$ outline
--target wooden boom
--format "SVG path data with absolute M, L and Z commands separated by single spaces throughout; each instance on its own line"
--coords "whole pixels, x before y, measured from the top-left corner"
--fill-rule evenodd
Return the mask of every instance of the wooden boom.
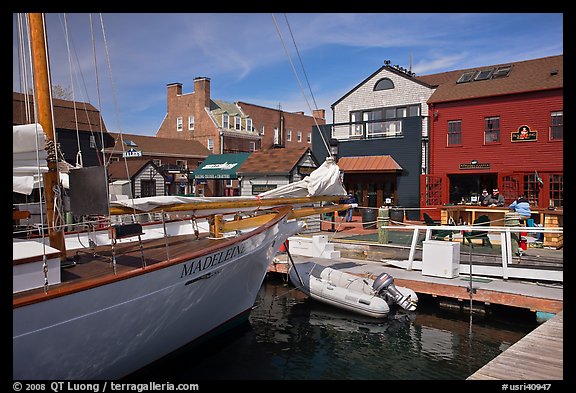
M 210 225 L 210 232 L 213 237 L 220 237 L 222 233 L 245 229 L 259 226 L 264 224 L 271 220 L 278 212 L 271 212 L 253 217 L 245 218 L 238 220 L 233 220 L 227 221 L 223 219 L 223 215 L 215 215 L 209 219 Z M 289 219 L 301 218 L 317 214 L 327 213 L 337 211 L 346 210 L 356 205 L 340 204 L 342 205 L 333 205 L 322 207 L 316 207 L 296 209 L 291 212 L 287 217 Z
M 345 196 L 313 196 L 311 197 L 279 198 L 267 199 L 242 200 L 234 201 L 210 202 L 203 202 L 183 204 L 160 206 L 148 211 L 135 211 L 133 207 L 115 206 L 110 208 L 110 214 L 115 215 L 139 213 L 175 212 L 180 211 L 212 210 L 225 209 L 237 209 L 252 207 L 264 207 L 286 205 L 310 203 L 325 201 L 331 202 L 335 202 L 345 198 Z

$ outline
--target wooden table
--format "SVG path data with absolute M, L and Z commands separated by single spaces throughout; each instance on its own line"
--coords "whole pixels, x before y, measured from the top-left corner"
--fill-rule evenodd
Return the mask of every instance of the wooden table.
M 510 210 L 506 207 L 489 207 L 470 205 L 454 205 L 452 206 L 443 206 L 441 209 L 441 225 L 448 225 L 448 221 L 451 216 L 457 225 L 460 220 L 468 224 L 472 224 L 477 217 L 481 215 L 487 215 L 493 226 L 505 226 L 504 217 Z M 563 208 L 556 210 L 540 209 L 532 210 L 532 217 L 537 224 L 543 224 L 544 227 L 553 228 L 563 228 Z M 563 235 L 560 233 L 545 233 L 544 238 L 544 246 L 562 247 L 563 243 Z

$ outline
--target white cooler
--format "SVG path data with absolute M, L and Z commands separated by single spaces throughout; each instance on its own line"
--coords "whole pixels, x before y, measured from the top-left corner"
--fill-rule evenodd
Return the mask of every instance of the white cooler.
M 423 252 L 422 273 L 423 275 L 447 278 L 454 278 L 459 276 L 460 252 L 460 243 L 456 242 L 433 240 L 427 240 L 423 242 Z

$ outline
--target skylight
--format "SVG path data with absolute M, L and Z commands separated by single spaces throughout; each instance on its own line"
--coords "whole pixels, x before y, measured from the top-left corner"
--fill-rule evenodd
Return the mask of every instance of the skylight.
M 480 70 L 474 79 L 476 81 L 480 80 L 484 80 L 489 79 L 494 70 L 493 68 L 490 69 Z
M 137 147 L 137 144 L 131 140 L 124 140 L 124 144 L 128 146 L 135 147 Z
M 506 66 L 501 66 L 496 69 L 496 70 L 492 75 L 492 79 L 502 77 L 506 77 L 510 73 L 512 66 L 513 65 L 504 65 Z
M 473 78 L 476 73 L 476 71 L 471 71 L 473 72 L 467 72 L 461 75 L 457 82 L 457 83 L 461 83 L 470 82 Z

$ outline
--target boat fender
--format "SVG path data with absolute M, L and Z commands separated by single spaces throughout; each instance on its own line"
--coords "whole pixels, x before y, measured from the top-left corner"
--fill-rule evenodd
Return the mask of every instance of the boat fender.
M 411 300 L 411 295 L 405 296 L 395 287 L 393 277 L 386 273 L 382 273 L 375 279 L 373 285 L 372 284 L 373 289 L 378 296 L 387 295 L 391 296 L 394 301 L 401 307 L 404 309 L 412 311 L 416 308 Z

